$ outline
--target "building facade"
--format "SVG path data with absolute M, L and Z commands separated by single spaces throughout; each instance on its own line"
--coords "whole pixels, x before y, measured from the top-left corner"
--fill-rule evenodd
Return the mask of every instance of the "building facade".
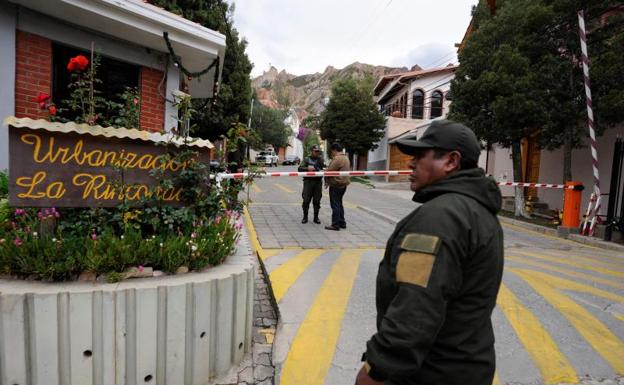
M 380 141 L 376 149 L 368 152 L 368 170 L 406 170 L 409 157 L 401 153 L 394 142 L 400 138 L 407 136 L 419 136 L 418 132 L 423 132 L 433 119 L 443 118 L 447 115 L 451 101 L 449 90 L 457 66 L 450 65 L 446 67 L 406 72 L 398 74 L 386 75 L 379 80 L 374 89 L 374 94 L 380 109 L 388 118 L 384 130 L 384 136 Z M 407 179 L 404 177 L 392 177 L 388 180 L 394 181 Z

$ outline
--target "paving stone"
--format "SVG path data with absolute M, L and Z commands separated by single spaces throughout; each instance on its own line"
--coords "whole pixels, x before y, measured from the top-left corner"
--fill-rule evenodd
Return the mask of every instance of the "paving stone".
M 274 376 L 274 369 L 272 366 L 268 365 L 259 365 L 254 368 L 254 377 L 257 381 L 261 381 L 265 380 Z

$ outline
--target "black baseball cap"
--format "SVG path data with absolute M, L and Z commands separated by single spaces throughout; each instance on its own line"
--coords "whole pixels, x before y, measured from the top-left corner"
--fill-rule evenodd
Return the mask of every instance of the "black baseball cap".
M 425 149 L 438 149 L 450 151 L 459 151 L 463 159 L 472 162 L 477 163 L 481 152 L 481 144 L 472 130 L 466 126 L 460 123 L 448 120 L 434 120 L 419 139 L 401 139 L 396 142 L 400 151 L 408 155 L 414 155 L 417 151 Z

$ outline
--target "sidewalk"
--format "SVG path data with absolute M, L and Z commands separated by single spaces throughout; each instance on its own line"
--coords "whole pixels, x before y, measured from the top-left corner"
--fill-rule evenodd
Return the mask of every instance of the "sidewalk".
M 555 229 L 526 222 L 521 220 L 500 216 L 499 217 L 500 222 L 523 228 L 524 229 L 559 238 L 566 239 L 590 246 L 597 247 L 609 250 L 620 251 L 624 254 L 624 245 L 613 242 L 609 242 L 593 237 L 576 234 L 562 235 Z M 411 199 L 414 193 L 409 190 L 409 184 L 405 182 L 385 183 L 387 182 L 372 182 L 376 189 L 383 190 L 384 193 L 391 194 L 406 199 Z M 390 211 L 383 212 L 364 206 L 359 206 L 360 209 L 375 217 L 392 224 L 397 223 L 402 217 L 402 213 Z

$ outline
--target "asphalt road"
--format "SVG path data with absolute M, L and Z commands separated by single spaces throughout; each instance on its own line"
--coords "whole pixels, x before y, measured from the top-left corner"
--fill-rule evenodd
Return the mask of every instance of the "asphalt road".
M 353 384 L 365 343 L 375 330 L 374 282 L 385 242 L 394 227 L 392 219 L 400 219 L 416 207 L 410 192 L 373 189 L 359 183 L 351 183 L 344 197 L 348 230 L 333 232 L 322 228 L 331 222 L 328 195 L 324 190 L 321 214 L 322 225 L 300 224 L 302 179 L 293 177 L 258 179 L 250 190 L 250 213 L 262 247 L 261 256 L 267 268 L 281 315 L 275 342 L 273 359 L 277 370 L 277 385 L 330 385 Z M 497 366 L 496 384 L 562 384 L 576 383 L 624 385 L 624 254 L 586 246 L 573 242 L 543 235 L 509 225 L 504 225 L 506 257 L 504 278 L 493 318 L 496 338 Z M 293 170 L 289 167 L 276 170 Z

